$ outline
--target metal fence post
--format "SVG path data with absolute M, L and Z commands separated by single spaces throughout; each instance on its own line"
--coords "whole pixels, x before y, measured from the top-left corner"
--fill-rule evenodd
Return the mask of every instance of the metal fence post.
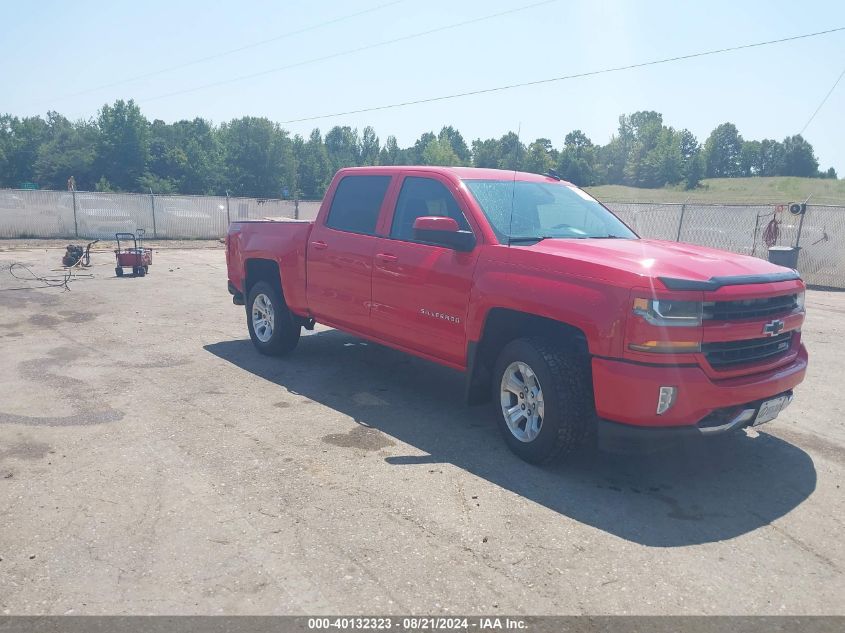
M 155 213 L 155 197 L 153 192 L 150 187 L 150 194 L 151 206 L 153 229 L 153 238 L 157 238 L 156 216 Z
M 227 223 L 227 228 L 230 223 L 231 225 L 230 208 L 230 195 L 228 190 L 226 190 L 226 201 Z
M 680 241 L 685 212 L 686 205 L 689 200 L 689 197 L 682 205 L 681 212 L 678 224 L 678 228 L 676 238 L 676 242 Z
M 759 231 L 759 227 L 760 215 L 759 210 L 756 214 L 755 227 L 752 239 L 752 250 L 751 255 L 756 257 L 756 250 L 757 238 Z
M 800 240 L 802 232 L 803 225 L 805 214 L 806 216 L 806 211 L 803 213 L 801 213 L 799 223 L 796 239 L 794 246 L 795 248 L 799 248 Z
M 294 219 L 299 219 L 299 204 L 298 195 L 294 200 Z
M 73 215 L 74 219 L 75 237 L 79 237 L 78 225 L 77 218 L 77 210 L 76 193 L 75 189 L 71 189 L 72 197 Z

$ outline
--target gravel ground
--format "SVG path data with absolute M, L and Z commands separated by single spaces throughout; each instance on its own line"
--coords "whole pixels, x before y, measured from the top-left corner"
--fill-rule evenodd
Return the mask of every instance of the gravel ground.
M 110 253 L 95 253 L 91 276 L 71 281 L 69 289 L 8 290 L 28 285 L 7 273 L 11 261 L 27 262 L 39 276 L 55 275 L 63 249 L 4 239 L 0 251 L 0 614 L 516 613 L 520 614 L 843 614 L 843 445 L 845 293 L 809 292 L 805 337 L 812 357 L 808 376 L 791 408 L 759 433 L 656 455 L 584 454 L 564 464 L 539 469 L 513 458 L 496 433 L 490 410 L 462 405 L 462 375 L 323 327 L 303 338 L 296 353 L 284 360 L 259 357 L 247 339 L 243 310 L 230 304 L 222 248 L 158 248 L 148 277 L 116 279 Z

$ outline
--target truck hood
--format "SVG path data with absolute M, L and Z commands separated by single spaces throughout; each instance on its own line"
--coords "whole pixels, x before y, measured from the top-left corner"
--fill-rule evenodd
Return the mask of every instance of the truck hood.
M 583 274 L 603 278 L 624 278 L 626 273 L 651 279 L 662 278 L 705 282 L 715 278 L 760 276 L 785 273 L 790 270 L 758 258 L 690 244 L 644 239 L 547 239 L 525 248 L 550 259 L 543 263 L 543 267 L 554 266 L 553 258 L 574 260 Z

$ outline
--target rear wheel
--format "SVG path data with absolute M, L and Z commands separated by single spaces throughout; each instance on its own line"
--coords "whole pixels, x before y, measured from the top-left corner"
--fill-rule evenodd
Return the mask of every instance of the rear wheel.
M 498 420 L 500 430 L 510 449 L 521 458 L 532 463 L 548 462 L 581 446 L 595 419 L 592 385 L 586 360 L 547 339 L 539 338 L 526 338 L 513 341 L 503 348 L 495 365 L 493 388 L 493 399 L 499 411 Z
M 264 281 L 260 281 L 253 285 L 249 292 L 248 299 L 246 303 L 247 322 L 251 339 L 256 348 L 263 354 L 277 356 L 289 353 L 296 347 L 301 333 L 301 326 L 287 307 L 281 292 L 279 288 Z

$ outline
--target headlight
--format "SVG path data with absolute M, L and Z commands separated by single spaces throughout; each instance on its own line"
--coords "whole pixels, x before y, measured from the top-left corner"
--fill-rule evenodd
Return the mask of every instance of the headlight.
M 659 299 L 652 299 L 636 298 L 633 304 L 633 312 L 644 319 L 652 325 L 664 327 L 688 327 L 701 325 L 702 321 L 703 306 L 702 302 Z
M 805 311 L 805 293 L 806 292 L 802 291 L 796 294 L 796 306 L 801 312 Z

